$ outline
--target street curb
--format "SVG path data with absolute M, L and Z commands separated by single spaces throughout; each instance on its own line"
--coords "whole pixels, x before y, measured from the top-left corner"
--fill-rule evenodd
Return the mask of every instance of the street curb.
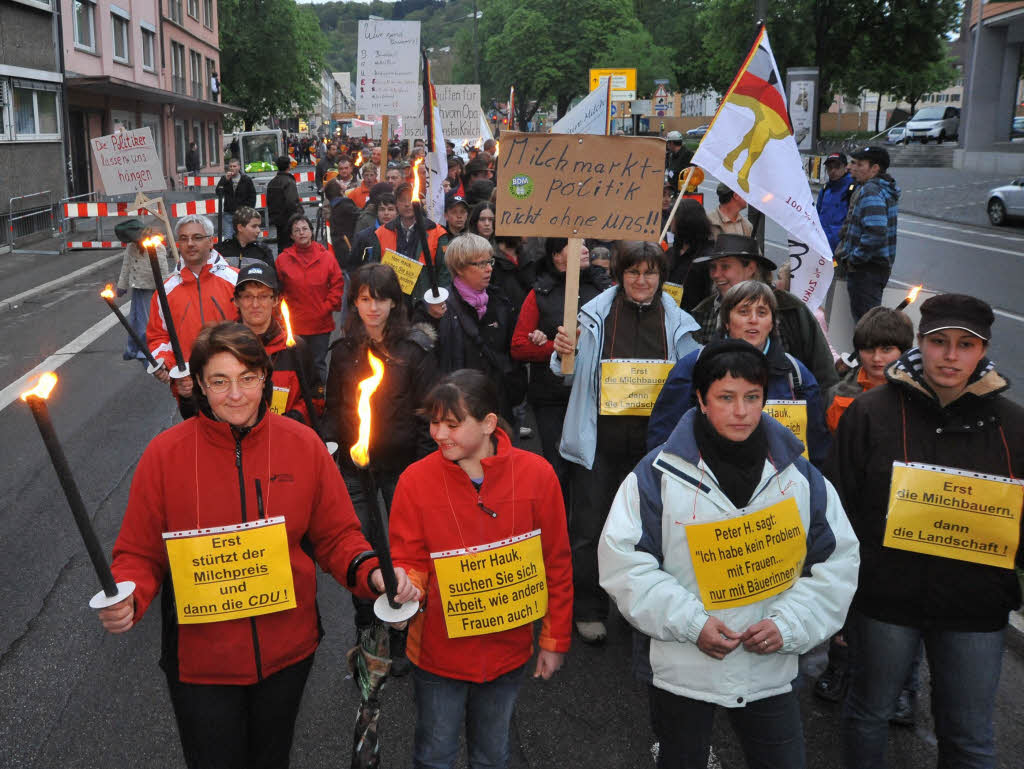
M 121 258 L 121 254 L 114 254 L 63 276 L 39 285 L 5 299 L 0 300 L 0 312 L 5 312 L 15 308 L 21 302 L 63 287 L 74 282 L 80 277 L 104 267 Z

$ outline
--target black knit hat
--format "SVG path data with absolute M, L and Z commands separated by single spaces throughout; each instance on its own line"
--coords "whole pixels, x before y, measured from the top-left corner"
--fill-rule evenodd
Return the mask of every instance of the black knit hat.
M 993 311 L 987 303 L 972 296 L 961 294 L 939 294 L 923 302 L 920 309 L 919 335 L 924 335 L 946 329 L 962 329 L 988 342 L 991 337 L 991 327 L 995 320 Z
M 759 378 L 763 377 L 766 383 L 769 373 L 769 365 L 764 353 L 745 340 L 739 339 L 726 338 L 718 341 L 714 341 L 702 348 L 694 365 L 691 380 L 696 390 L 704 390 L 707 382 L 714 359 L 722 355 L 730 353 L 740 353 L 750 355 L 758 374 Z

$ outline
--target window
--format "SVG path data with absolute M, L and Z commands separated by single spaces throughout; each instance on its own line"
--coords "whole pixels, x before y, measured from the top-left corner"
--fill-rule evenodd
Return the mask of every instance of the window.
M 213 0 L 203 0 L 203 9 L 204 11 L 203 22 L 206 27 L 212 30 L 214 27 L 213 4 Z
M 185 122 L 181 120 L 174 120 L 175 147 L 176 167 L 180 170 L 185 168 L 185 157 L 187 146 L 187 135 Z
M 74 0 L 74 39 L 76 47 L 92 52 L 96 52 L 95 30 L 95 4 L 90 0 Z
M 0 80 L 0 141 L 6 140 L 10 138 L 9 124 L 10 120 L 9 108 L 10 104 L 9 99 L 9 93 L 6 80 Z
M 168 15 L 171 20 L 179 24 L 183 24 L 182 0 L 167 0 L 168 11 Z
M 955 93 L 951 95 L 951 98 L 953 102 L 960 102 L 961 98 L 961 94 L 959 93 Z
M 217 125 L 214 121 L 207 124 L 209 153 L 209 165 L 218 165 L 219 161 L 218 157 L 219 153 L 219 149 L 217 129 Z
M 37 86 L 21 81 L 15 81 L 13 92 L 13 104 L 14 132 L 18 138 L 58 138 L 59 134 L 57 111 L 57 95 L 55 87 L 41 85 Z
M 173 92 L 182 94 L 187 93 L 185 82 L 185 47 L 179 43 L 171 42 L 171 49 L 172 88 Z
M 143 69 L 151 72 L 155 71 L 155 62 L 154 58 L 155 44 L 155 33 L 147 29 L 143 28 L 141 32 L 142 56 L 142 63 Z
M 129 64 L 129 20 L 123 17 L 112 8 L 111 11 L 113 43 L 113 57 L 114 61 L 125 64 Z
M 193 18 L 197 20 L 199 19 L 199 0 L 188 0 L 188 15 Z
M 212 79 L 215 72 L 216 62 L 212 59 L 206 58 L 206 76 L 205 81 L 207 93 L 207 98 L 214 101 L 218 101 L 218 95 L 213 93 L 212 86 Z
M 203 58 L 201 54 L 195 51 L 190 51 L 190 62 L 191 88 L 192 96 L 198 98 L 203 98 L 203 89 L 202 74 Z

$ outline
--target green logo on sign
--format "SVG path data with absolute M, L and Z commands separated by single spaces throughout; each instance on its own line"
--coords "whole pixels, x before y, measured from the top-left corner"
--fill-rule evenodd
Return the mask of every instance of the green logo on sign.
M 534 187 L 532 179 L 528 175 L 520 174 L 513 177 L 510 182 L 508 188 L 511 195 L 518 199 L 524 199 L 528 197 L 532 194 Z

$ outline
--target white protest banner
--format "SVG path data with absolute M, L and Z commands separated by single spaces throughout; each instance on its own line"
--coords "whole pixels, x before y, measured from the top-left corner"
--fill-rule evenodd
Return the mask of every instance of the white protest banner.
M 363 114 L 386 115 L 411 115 L 416 111 L 419 77 L 420 21 L 381 21 L 367 20 L 358 22 L 358 71 L 356 101 L 356 111 Z
M 792 276 L 790 291 L 814 310 L 824 301 L 833 275 L 832 251 L 822 228 L 794 137 L 778 70 L 763 26 L 691 162 L 716 177 L 786 230 L 789 234 Z
M 610 89 L 611 79 L 604 75 L 601 80 L 603 87 L 598 87 L 592 91 L 573 108 L 557 121 L 551 129 L 551 133 L 580 134 L 593 134 L 602 135 L 607 133 L 608 123 L 610 115 Z
M 107 136 L 91 139 L 90 143 L 104 190 L 108 195 L 157 191 L 166 189 L 161 161 L 149 127 L 133 130 L 126 130 Z

